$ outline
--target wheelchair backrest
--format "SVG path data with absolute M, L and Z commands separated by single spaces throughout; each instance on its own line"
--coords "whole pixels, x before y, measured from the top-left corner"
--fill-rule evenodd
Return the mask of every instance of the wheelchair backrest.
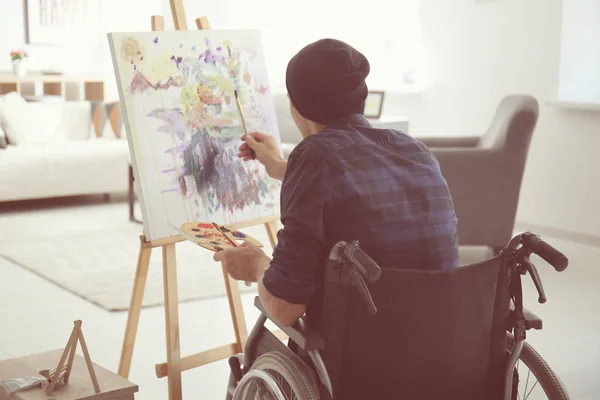
M 317 328 L 326 344 L 322 354 L 334 387 L 334 397 L 341 400 L 356 399 L 492 399 L 501 392 L 505 358 L 505 338 L 509 305 L 509 283 L 511 270 L 501 255 L 488 260 L 450 270 L 428 271 L 383 268 L 379 281 L 367 284 L 378 311 L 376 315 L 370 315 L 355 287 L 327 283 L 324 288 L 321 312 Z

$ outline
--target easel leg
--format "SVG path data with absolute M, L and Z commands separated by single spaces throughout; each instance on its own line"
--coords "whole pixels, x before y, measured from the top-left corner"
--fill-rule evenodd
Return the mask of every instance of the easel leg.
M 182 400 L 182 386 L 181 375 L 182 371 L 180 351 L 179 328 L 178 303 L 177 273 L 176 266 L 175 243 L 167 244 L 162 247 L 163 255 L 163 272 L 165 307 L 167 350 L 168 383 L 169 393 L 169 400 Z
M 140 237 L 140 250 L 129 310 L 125 334 L 118 372 L 121 377 L 128 378 L 129 374 L 136 337 L 139 320 L 148 272 L 152 247 L 144 247 L 145 238 L 142 234 Z
M 277 236 L 278 228 L 277 221 L 271 221 L 264 224 L 272 247 L 275 248 L 275 247 L 277 243 Z
M 79 334 L 77 334 L 76 339 L 75 337 L 73 341 L 70 348 L 70 353 L 68 357 L 67 366 L 67 367 L 64 378 L 64 382 L 68 384 L 70 376 L 72 369 L 72 364 L 73 366 L 74 359 L 76 352 L 78 341 Z M 76 323 L 75 328 L 80 331 L 80 323 L 78 326 Z
M 78 334 L 78 339 L 81 345 L 84 356 L 85 361 L 94 387 L 95 393 L 100 393 L 100 389 L 91 358 L 80 326 L 79 325 Z
M 240 348 L 236 352 L 243 352 L 247 338 L 247 330 L 240 293 L 238 281 L 229 276 L 225 268 L 223 268 L 224 279 L 230 310 L 236 341 Z
M 59 376 L 64 366 L 65 361 L 66 361 L 73 346 L 78 339 L 78 335 L 77 326 L 75 326 L 70 335 L 67 345 L 64 350 L 60 359 L 57 367 L 53 375 L 52 381 L 49 387 L 48 392 L 49 395 L 52 395 L 53 392 L 57 383 L 57 379 Z

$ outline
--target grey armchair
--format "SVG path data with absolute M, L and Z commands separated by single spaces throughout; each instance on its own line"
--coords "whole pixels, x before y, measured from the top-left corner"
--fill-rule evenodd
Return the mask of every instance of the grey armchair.
M 490 246 L 495 254 L 506 245 L 512 237 L 521 185 L 531 139 L 538 117 L 539 110 L 537 99 L 527 95 L 511 95 L 504 98 L 497 108 L 495 116 L 487 131 L 481 137 L 439 138 L 419 139 L 428 147 L 439 161 L 442 173 L 447 180 L 458 219 L 459 245 Z

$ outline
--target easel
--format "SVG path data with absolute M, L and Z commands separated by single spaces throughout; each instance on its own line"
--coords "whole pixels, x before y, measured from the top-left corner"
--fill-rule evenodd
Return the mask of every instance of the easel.
M 187 240 L 180 236 L 151 241 L 147 241 L 144 235 L 140 235 L 140 248 L 125 334 L 118 372 L 120 376 L 127 378 L 129 374 L 149 265 L 152 248 L 162 247 L 167 353 L 167 362 L 155 365 L 157 378 L 168 377 L 169 400 L 182 400 L 181 372 L 187 370 L 232 356 L 243 351 L 247 338 L 247 331 L 238 283 L 223 268 L 223 273 L 235 336 L 235 342 L 192 355 L 180 357 L 178 301 L 175 243 Z M 278 215 L 229 226 L 235 229 L 264 224 L 271 244 L 275 248 Z M 176 30 L 188 30 L 182 0 L 169 0 Z M 154 15 L 152 19 L 152 31 L 164 31 L 164 20 L 162 16 Z M 203 30 L 211 29 L 207 17 L 201 17 L 195 20 L 198 29 Z M 284 338 L 283 334 L 277 331 L 277 336 Z
M 70 337 L 56 369 L 53 373 L 48 375 L 48 379 L 50 379 L 49 387 L 47 391 L 48 395 L 52 395 L 58 382 L 62 379 L 62 383 L 66 384 L 69 380 L 76 352 L 78 342 L 81 344 L 82 350 L 94 389 L 95 393 L 100 393 L 100 388 L 89 353 L 81 328 L 82 320 L 74 321 L 74 327 Z M 68 356 L 68 359 L 66 367 L 64 364 Z M 64 377 L 60 376 L 64 371 Z

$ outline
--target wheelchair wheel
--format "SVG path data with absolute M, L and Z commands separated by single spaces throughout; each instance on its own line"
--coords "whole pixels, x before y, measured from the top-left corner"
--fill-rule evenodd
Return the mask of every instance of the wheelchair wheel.
M 232 399 L 234 400 L 319 400 L 318 389 L 314 380 L 306 375 L 295 361 L 281 353 L 277 352 L 269 352 L 259 356 L 252 365 L 250 370 L 244 375 L 238 384 Z
M 543 358 L 526 342 L 525 342 L 518 362 L 516 366 L 519 377 L 517 400 L 523 400 L 527 399 L 534 400 L 540 399 L 557 400 L 571 400 L 567 390 L 560 379 Z M 507 352 L 511 350 L 515 341 L 513 335 L 507 333 L 506 342 L 506 346 Z

